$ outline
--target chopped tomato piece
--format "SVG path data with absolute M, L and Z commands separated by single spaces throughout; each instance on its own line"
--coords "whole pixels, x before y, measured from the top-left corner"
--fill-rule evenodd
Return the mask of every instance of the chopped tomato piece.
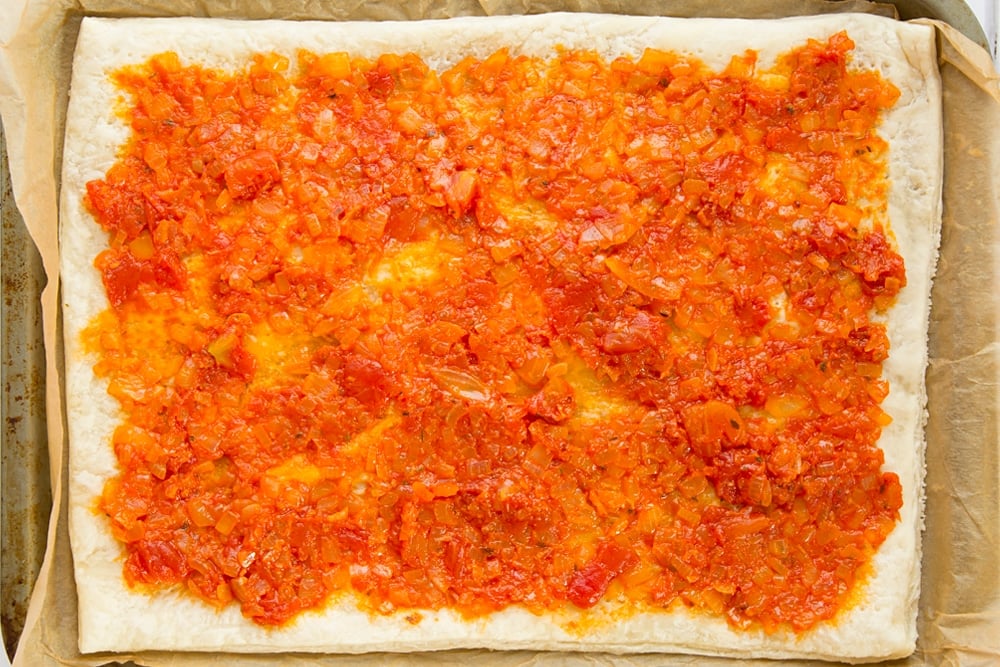
M 246 154 L 234 160 L 225 170 L 225 183 L 233 199 L 250 199 L 280 180 L 280 175 L 276 158 L 270 151 L 258 150 Z
M 638 563 L 638 558 L 635 553 L 612 542 L 606 542 L 599 547 L 594 559 L 578 571 L 571 577 L 567 590 L 567 598 L 575 605 L 582 608 L 590 608 L 597 604 L 604 595 L 614 578 L 626 572 Z

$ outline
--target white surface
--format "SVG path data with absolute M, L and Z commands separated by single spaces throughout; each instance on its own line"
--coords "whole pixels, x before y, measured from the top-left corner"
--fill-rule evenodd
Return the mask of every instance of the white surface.
M 1000 55 L 997 48 L 998 38 L 998 28 L 1000 28 L 1000 0 L 966 0 L 968 4 L 978 18 L 983 27 L 990 46 L 990 52 L 993 56 L 994 62 L 1000 65 Z

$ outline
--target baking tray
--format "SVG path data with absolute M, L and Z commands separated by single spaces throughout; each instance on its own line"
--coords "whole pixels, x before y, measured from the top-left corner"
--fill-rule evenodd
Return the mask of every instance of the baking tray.
M 0 432 L 0 630 L 7 655 L 12 656 L 23 627 L 32 585 L 37 576 L 45 550 L 48 523 L 52 505 L 47 447 L 45 403 L 45 362 L 39 297 L 46 281 L 38 251 L 28 234 L 12 195 L 3 128 L 0 123 L 0 221 L 2 225 L 0 268 L 3 298 L 0 302 L 0 353 L 2 359 L 2 397 L 0 404 L 3 428 Z M 985 49 L 990 49 L 984 30 L 968 4 L 962 0 L 894 0 L 901 19 L 930 18 L 947 22 Z

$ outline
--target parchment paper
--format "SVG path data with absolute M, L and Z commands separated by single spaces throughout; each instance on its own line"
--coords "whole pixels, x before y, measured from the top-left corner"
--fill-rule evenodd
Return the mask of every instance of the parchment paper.
M 662 655 L 630 656 L 554 653 L 459 651 L 403 655 L 374 654 L 366 656 L 160 654 L 80 656 L 76 646 L 77 608 L 67 528 L 64 483 L 67 476 L 62 398 L 62 356 L 58 304 L 57 196 L 63 126 L 73 48 L 81 16 L 188 15 L 238 18 L 409 19 L 465 15 L 533 13 L 557 10 L 669 15 L 771 17 L 859 10 L 893 16 L 893 7 L 859 0 L 768 0 L 644 2 L 640 0 L 417 0 L 343 0 L 335 3 L 318 0 L 139 0 L 0 0 L 0 108 L 6 133 L 15 199 L 43 259 L 49 282 L 41 294 L 47 362 L 48 433 L 54 505 L 45 558 L 15 658 L 14 666 L 98 665 L 117 660 L 158 667 L 289 665 L 476 664 L 498 667 L 578 663 L 598 665 L 735 664 L 725 659 Z M 1000 434 L 997 427 L 1000 408 L 1000 338 L 998 334 L 1000 279 L 1000 81 L 986 52 L 949 26 L 932 22 L 937 27 L 944 92 L 945 150 L 944 220 L 939 268 L 933 294 L 930 342 L 926 525 L 917 653 L 895 665 L 1000 665 Z M 760 660 L 740 664 L 764 665 L 777 663 Z

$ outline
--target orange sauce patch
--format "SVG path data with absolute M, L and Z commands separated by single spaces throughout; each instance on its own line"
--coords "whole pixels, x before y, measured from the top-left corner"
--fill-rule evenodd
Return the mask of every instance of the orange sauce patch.
M 874 130 L 899 93 L 876 74 L 848 70 L 851 41 L 843 34 L 790 51 L 765 73 L 748 52 L 717 73 L 673 53 L 649 50 L 636 60 L 568 50 L 543 60 L 503 52 L 436 73 L 414 54 L 366 60 L 343 54 L 260 55 L 237 74 L 184 65 L 171 53 L 116 73 L 116 83 L 128 94 L 132 137 L 106 178 L 88 183 L 88 207 L 110 238 L 97 260 L 111 305 L 84 334 L 127 417 L 113 435 L 121 473 L 107 483 L 99 505 L 125 550 L 124 577 L 135 586 L 182 586 L 217 607 L 236 602 L 248 618 L 275 626 L 350 590 L 373 612 L 450 608 L 472 617 L 517 604 L 538 612 L 617 600 L 628 609 L 647 610 L 680 604 L 724 617 L 735 627 L 807 629 L 839 612 L 898 516 L 902 494 L 895 474 L 881 472 L 887 335 L 870 314 L 888 308 L 906 278 L 885 223 L 885 143 Z

